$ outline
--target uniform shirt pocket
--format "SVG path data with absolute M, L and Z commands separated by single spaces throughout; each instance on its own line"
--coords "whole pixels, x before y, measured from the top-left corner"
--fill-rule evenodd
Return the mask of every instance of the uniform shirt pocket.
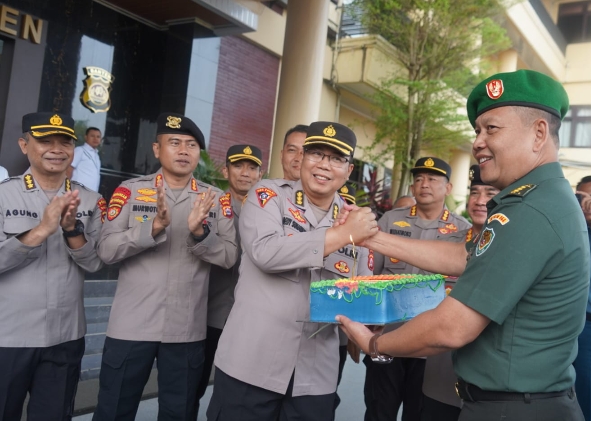
M 18 217 L 12 216 L 9 218 L 5 216 L 3 230 L 6 235 L 10 237 L 12 236 L 19 235 L 32 229 L 39 225 L 40 221 L 32 216 L 30 217 L 24 217 L 20 216 Z

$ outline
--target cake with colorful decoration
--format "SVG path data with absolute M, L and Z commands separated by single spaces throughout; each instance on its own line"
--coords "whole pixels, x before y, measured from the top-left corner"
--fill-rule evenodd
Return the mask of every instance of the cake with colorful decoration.
M 310 288 L 310 320 L 316 322 L 335 322 L 335 315 L 343 315 L 355 321 L 366 324 L 385 324 L 408 320 L 425 311 L 435 308 L 445 297 L 445 276 L 437 274 L 425 275 L 417 275 L 405 274 L 391 275 L 358 276 L 350 278 L 312 282 Z

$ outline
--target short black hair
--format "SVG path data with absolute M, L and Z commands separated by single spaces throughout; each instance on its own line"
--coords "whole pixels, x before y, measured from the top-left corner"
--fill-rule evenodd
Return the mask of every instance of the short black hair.
M 295 132 L 302 133 L 306 134 L 309 127 L 308 125 L 298 124 L 287 131 L 284 138 L 284 145 L 286 144 L 288 136 Z
M 584 184 L 591 183 L 591 176 L 585 176 L 578 182 L 576 186 L 576 190 L 579 190 L 582 185 Z
M 86 130 L 85 135 L 88 135 L 89 132 L 93 130 L 98 131 L 100 133 L 102 133 L 100 129 L 95 127 L 88 127 Z

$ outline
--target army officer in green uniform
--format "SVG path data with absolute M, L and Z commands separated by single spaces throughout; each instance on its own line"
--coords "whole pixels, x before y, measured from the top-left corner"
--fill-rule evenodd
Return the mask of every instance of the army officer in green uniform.
M 583 327 L 589 280 L 589 248 L 585 222 L 569 184 L 563 175 L 558 159 L 560 121 L 568 111 L 568 98 L 562 86 L 551 78 L 533 71 L 521 70 L 516 72 L 497 74 L 483 81 L 472 91 L 467 103 L 468 116 L 476 134 L 472 152 L 480 167 L 482 180 L 502 190 L 488 204 L 488 218 L 478 239 L 470 251 L 468 263 L 451 294 L 436 309 L 423 313 L 399 329 L 381 337 L 344 317 L 338 316 L 348 333 L 370 355 L 408 356 L 431 355 L 455 348 L 454 368 L 459 380 L 457 386 L 459 396 L 465 401 L 459 421 L 516 420 L 584 420 L 573 390 L 575 374 L 572 364 L 577 352 L 577 338 Z M 365 246 L 388 254 L 388 234 L 378 233 Z

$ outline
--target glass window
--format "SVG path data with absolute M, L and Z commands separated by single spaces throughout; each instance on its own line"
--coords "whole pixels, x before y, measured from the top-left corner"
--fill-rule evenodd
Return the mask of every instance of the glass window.
M 568 43 L 586 42 L 591 41 L 591 1 L 581 1 L 583 2 L 578 2 L 562 4 L 559 6 L 558 19 L 557 25 L 563 34 Z
M 591 106 L 572 106 L 563 121 L 559 133 L 561 147 L 591 147 Z

